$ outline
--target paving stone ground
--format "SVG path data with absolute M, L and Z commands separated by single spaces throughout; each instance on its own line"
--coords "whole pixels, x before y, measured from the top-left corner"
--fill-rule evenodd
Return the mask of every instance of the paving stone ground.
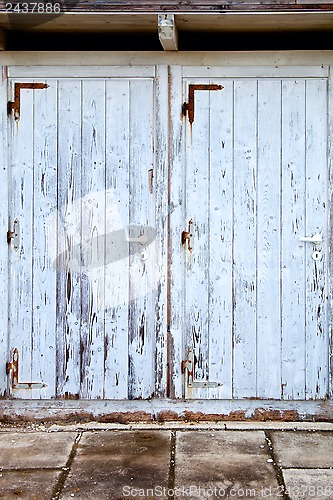
M 191 493 L 187 498 L 193 499 L 202 498 L 206 492 L 216 492 L 216 496 L 225 497 L 251 497 L 261 498 L 268 489 L 272 492 L 271 498 L 279 498 L 273 493 L 278 491 L 278 483 L 264 431 L 204 432 L 177 432 L 176 451 L 175 485 L 180 491 L 185 490 Z
M 61 498 L 66 499 L 74 498 L 83 499 L 90 498 L 94 499 L 119 498 L 126 496 L 136 496 L 136 492 L 142 490 L 147 492 L 157 486 L 164 488 L 168 487 L 171 435 L 170 431 L 139 431 L 133 432 L 122 431 L 110 433 L 90 432 L 85 433 L 79 443 L 76 455 Z
M 51 427 L 42 430 L 2 429 L 0 423 L 0 499 L 9 500 L 15 499 L 36 500 L 103 499 L 122 500 L 166 498 L 173 500 L 252 498 L 278 500 L 333 500 L 333 428 L 313 425 L 299 430 L 291 430 L 290 426 L 270 428 L 256 425 L 251 428 L 241 425 L 228 429 L 190 425 L 186 427 L 169 426 L 169 428 L 139 425 L 134 429 L 118 426 L 78 429 L 73 426 Z

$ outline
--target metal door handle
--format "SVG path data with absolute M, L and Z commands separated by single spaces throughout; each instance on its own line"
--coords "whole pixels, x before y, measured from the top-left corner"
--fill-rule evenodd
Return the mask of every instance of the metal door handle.
M 301 237 L 300 239 L 301 241 L 313 243 L 314 245 L 318 245 L 318 244 L 322 243 L 323 240 L 321 235 L 320 234 L 316 234 L 311 237 Z

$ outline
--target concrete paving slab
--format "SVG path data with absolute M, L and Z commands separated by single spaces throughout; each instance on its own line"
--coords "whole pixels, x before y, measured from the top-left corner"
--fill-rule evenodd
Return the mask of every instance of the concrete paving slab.
M 47 429 L 48 432 L 72 431 L 115 430 L 198 430 L 262 430 L 314 430 L 333 431 L 333 423 L 320 422 L 316 423 L 312 422 L 246 422 L 222 421 L 224 422 L 166 422 L 138 423 L 134 424 L 106 423 L 90 421 L 92 422 L 69 424 L 52 424 Z M 1 425 L 0 426 L 0 432 L 2 432 Z
M 27 471 L 5 471 L 1 472 L 0 483 L 0 499 L 11 500 L 17 499 L 32 500 L 49 500 L 51 497 L 53 488 L 57 482 L 60 472 L 58 471 L 42 470 L 44 471 L 25 470 Z
M 299 431 L 306 430 L 312 430 L 333 431 L 333 423 L 325 422 L 285 422 L 281 421 L 257 422 L 231 422 L 225 421 L 225 428 L 228 430 L 295 430 Z
M 286 487 L 287 493 L 291 500 L 306 500 L 310 499 L 317 500 L 329 500 L 333 498 L 333 470 L 327 469 L 283 469 L 283 476 Z
M 206 497 L 216 498 L 265 498 L 276 499 L 281 498 L 280 492 L 265 435 L 262 431 L 220 431 L 213 432 L 201 431 L 177 432 L 176 449 L 175 480 L 175 489 L 187 499 L 202 499 Z
M 115 500 L 123 498 L 140 498 L 139 492 L 143 490 L 145 499 L 154 496 L 148 491 L 157 488 L 168 488 L 169 464 L 171 453 L 171 433 L 167 431 L 107 431 L 103 432 L 85 432 L 78 446 L 77 453 L 75 457 L 60 499 L 85 499 L 90 498 L 96 500 L 108 498 Z
M 276 458 L 279 466 L 286 468 L 300 468 L 304 467 L 313 468 L 324 468 L 333 467 L 333 433 L 317 431 L 302 432 L 284 431 L 285 432 L 273 431 L 270 434 Z
M 65 466 L 71 451 L 75 439 L 77 434 L 69 432 L 57 433 L 45 433 L 31 432 L 25 433 L 0 433 L 0 468 L 7 469 L 59 468 Z

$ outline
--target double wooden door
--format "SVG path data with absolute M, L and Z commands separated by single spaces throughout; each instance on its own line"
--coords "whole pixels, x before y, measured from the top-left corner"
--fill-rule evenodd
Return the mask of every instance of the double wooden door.
M 13 111 L 8 119 L 10 183 L 9 190 L 9 291 L 8 388 L 12 397 L 29 398 L 147 399 L 151 397 L 301 399 L 324 399 L 329 392 L 327 256 L 328 234 L 327 71 L 323 68 L 285 68 L 280 73 L 268 68 L 207 68 L 154 67 L 104 68 L 100 76 L 81 68 L 74 77 L 54 68 L 27 76 L 14 73 L 8 84 L 9 99 L 14 103 L 15 84 L 42 83 L 46 88 L 20 88 L 19 117 Z

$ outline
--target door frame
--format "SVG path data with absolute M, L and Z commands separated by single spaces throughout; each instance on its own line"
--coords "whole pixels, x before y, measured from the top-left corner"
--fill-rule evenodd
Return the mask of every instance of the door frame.
M 127 401 L 109 402 L 103 406 L 103 402 L 39 401 L 0 401 L 0 414 L 16 417 L 27 414 L 32 418 L 34 412 L 38 411 L 38 417 L 43 418 L 48 411 L 54 409 L 59 417 L 71 413 L 83 414 L 88 408 L 93 409 L 91 415 L 111 414 L 114 410 L 133 414 L 143 411 L 149 420 L 158 412 L 172 413 L 180 418 L 187 412 L 205 415 L 212 414 L 227 418 L 242 418 L 242 414 L 236 415 L 238 411 L 243 412 L 243 418 L 257 418 L 261 409 L 266 412 L 268 418 L 275 418 L 271 411 L 275 411 L 278 419 L 285 419 L 289 416 L 294 419 L 320 418 L 333 420 L 333 337 L 333 199 L 333 85 L 329 82 L 329 134 L 328 138 L 329 152 L 329 248 L 328 262 L 329 278 L 328 288 L 329 298 L 330 377 L 329 386 L 330 400 L 314 402 L 276 401 L 205 401 L 185 403 L 182 399 L 180 356 L 174 364 L 170 363 L 177 354 L 182 354 L 177 333 L 168 329 L 167 337 L 168 341 L 163 362 L 169 364 L 166 370 L 169 381 L 166 398 L 160 401 Z M 324 65 L 333 66 L 333 51 L 283 51 L 261 52 L 181 52 L 177 53 L 155 52 L 93 52 L 86 54 L 81 52 L 52 53 L 53 65 L 82 67 L 89 66 L 115 66 L 119 67 L 135 65 L 144 66 L 148 64 L 164 65 L 164 71 L 169 72 L 169 102 L 163 104 L 163 112 L 168 114 L 169 104 L 171 116 L 180 115 L 180 108 L 172 105 L 174 76 L 181 71 L 181 66 L 223 66 L 237 68 L 245 66 L 252 66 L 258 69 L 267 66 L 272 68 L 288 66 L 304 66 L 305 72 L 307 67 Z M 0 310 L 2 325 L 0 332 L 0 346 L 5 353 L 8 348 L 8 268 L 8 249 L 6 243 L 6 235 L 8 223 L 8 190 L 7 113 L 6 106 L 1 106 L 0 115 L 0 125 L 2 132 L 0 142 L 0 185 L 2 189 L 0 200 L 0 216 L 4 230 L 0 247 L 0 266 L 3 278 L 0 284 L 0 298 L 2 306 Z M 28 77 L 33 66 L 45 67 L 49 65 L 50 52 L 1 52 L 0 63 L 2 67 L 2 80 L 0 84 L 0 95 L 5 103 L 7 99 L 7 84 L 8 66 L 25 68 Z M 165 124 L 162 139 L 168 152 L 166 159 L 161 160 L 161 168 L 165 169 L 172 155 L 173 142 L 169 143 Z M 173 284 L 169 283 L 167 293 L 168 302 L 166 316 L 166 324 L 175 319 L 170 308 L 170 295 Z M 4 383 L 7 379 L 4 361 L 0 369 L 0 381 Z M 170 229 L 170 210 L 168 206 L 169 200 L 165 200 L 165 208 L 168 214 L 168 229 Z M 171 132 L 171 140 L 178 134 L 175 127 Z M 168 269 L 166 275 L 170 279 L 170 260 L 168 260 Z M 180 398 L 179 403 L 170 398 Z M 169 383 L 176 378 L 175 385 Z M 171 181 L 169 169 L 168 184 Z M 173 66 L 172 71 L 167 66 Z

